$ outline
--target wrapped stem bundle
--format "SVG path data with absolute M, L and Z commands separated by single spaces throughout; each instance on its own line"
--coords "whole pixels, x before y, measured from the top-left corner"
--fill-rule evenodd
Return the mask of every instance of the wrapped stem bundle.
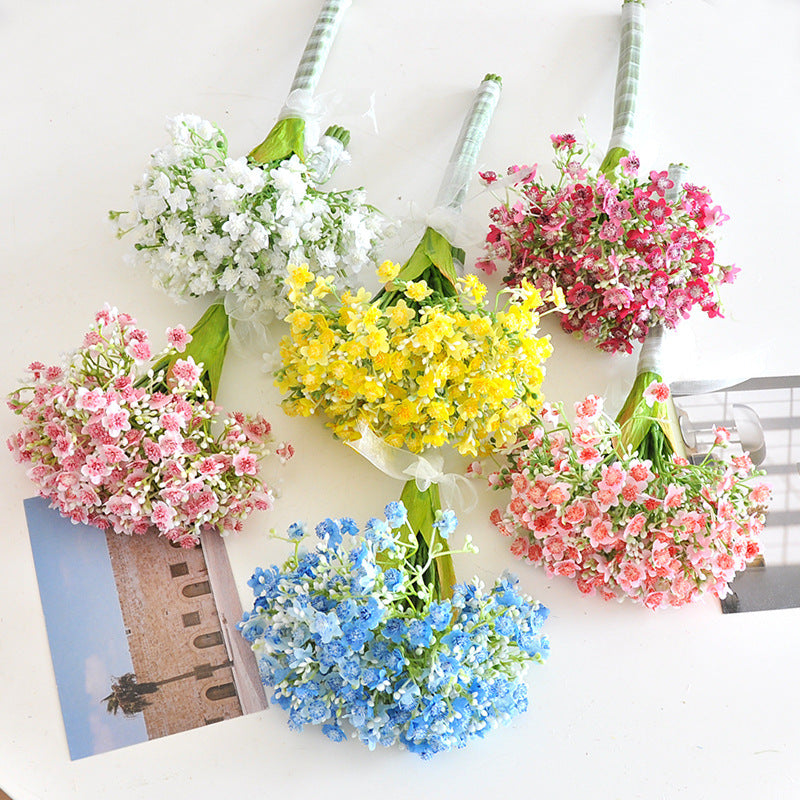
M 631 352 L 635 341 L 642 342 L 652 326 L 660 324 L 672 329 L 697 306 L 710 317 L 722 316 L 719 287 L 734 280 L 737 268 L 715 263 L 715 228 L 728 218 L 712 200 L 707 190 L 684 182 L 682 165 L 672 165 L 668 171 L 650 171 L 648 181 L 638 177 L 640 163 L 632 147 L 644 21 L 644 4 L 639 0 L 625 0 L 622 11 L 622 35 L 615 97 L 613 131 L 608 150 L 598 170 L 588 164 L 592 148 L 581 146 L 572 133 L 552 136 L 559 182 L 550 185 L 536 175 L 536 168 L 510 167 L 513 183 L 505 200 L 492 210 L 485 256 L 477 265 L 491 273 L 499 262 L 509 264 L 503 281 L 513 286 L 526 279 L 546 291 L 557 285 L 566 295 L 567 305 L 561 316 L 562 328 L 608 352 Z

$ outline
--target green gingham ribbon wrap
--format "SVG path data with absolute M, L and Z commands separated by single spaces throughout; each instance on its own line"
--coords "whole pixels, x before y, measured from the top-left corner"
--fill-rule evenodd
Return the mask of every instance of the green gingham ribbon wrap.
M 620 148 L 629 152 L 632 148 L 635 112 L 639 81 L 642 46 L 644 35 L 645 8 L 642 0 L 626 0 L 622 7 L 621 18 L 621 36 L 614 102 L 613 128 L 608 150 Z
M 665 191 L 665 201 L 669 204 L 674 204 L 678 199 L 682 185 L 685 181 L 688 171 L 687 165 L 676 163 L 671 163 L 668 168 L 668 177 L 673 182 L 673 186 Z
M 316 88 L 327 59 L 331 46 L 345 12 L 351 4 L 351 0 L 326 0 L 318 16 L 298 66 L 290 92 L 301 91 L 313 93 Z
M 458 211 L 463 204 L 471 179 L 476 168 L 479 153 L 501 93 L 501 79 L 494 75 L 487 75 L 481 83 L 461 130 L 443 179 L 436 203 L 437 207 L 449 208 Z

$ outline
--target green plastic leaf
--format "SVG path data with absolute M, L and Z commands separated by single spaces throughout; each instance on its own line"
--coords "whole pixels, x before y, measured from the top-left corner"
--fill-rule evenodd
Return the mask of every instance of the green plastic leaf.
M 421 240 L 409 259 L 399 272 L 396 280 L 405 281 L 411 281 L 418 280 L 430 267 L 436 267 L 440 272 L 455 289 L 457 274 L 454 261 L 460 257 L 463 261 L 463 251 L 453 247 L 449 241 L 440 233 L 431 228 L 427 227 Z
M 619 446 L 623 450 L 630 446 L 633 450 L 637 450 L 654 425 L 660 427 L 665 437 L 665 446 L 678 455 L 685 456 L 685 448 L 679 430 L 674 405 L 670 397 L 665 403 L 655 402 L 649 407 L 643 395 L 645 389 L 654 381 L 662 382 L 662 378 L 658 373 L 647 371 L 638 374 L 625 402 L 616 419 L 621 429 Z
M 293 154 L 297 154 L 301 161 L 305 161 L 305 119 L 290 117 L 278 121 L 261 144 L 252 150 L 249 155 L 251 161 L 263 165 L 287 159 Z
M 183 353 L 175 353 L 159 361 L 154 367 L 154 374 L 163 373 L 164 380 L 178 359 L 187 359 L 190 355 L 197 364 L 203 363 L 203 370 L 200 377 L 212 400 L 216 398 L 229 339 L 229 319 L 222 303 L 217 303 L 210 306 L 190 331 L 192 339 Z
M 400 498 L 408 512 L 409 525 L 416 537 L 424 542 L 428 552 L 435 544 L 447 550 L 448 546 L 447 542 L 433 527 L 437 511 L 441 508 L 438 486 L 433 484 L 423 492 L 417 486 L 415 481 L 411 480 L 405 484 Z M 434 560 L 434 589 L 439 599 L 448 599 L 452 597 L 456 579 L 454 564 L 450 554 L 437 556 Z
M 629 155 L 629 150 L 621 147 L 612 147 L 607 153 L 600 166 L 600 172 L 610 179 L 622 158 Z

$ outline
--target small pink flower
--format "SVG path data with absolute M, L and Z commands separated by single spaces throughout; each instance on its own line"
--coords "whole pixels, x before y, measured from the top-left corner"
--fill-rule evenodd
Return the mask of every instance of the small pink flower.
M 180 353 L 185 351 L 187 344 L 192 341 L 192 335 L 188 333 L 183 325 L 179 325 L 175 327 L 167 328 L 166 333 L 167 343 Z
M 178 359 L 175 363 L 172 369 L 172 375 L 179 383 L 189 388 L 194 387 L 197 383 L 201 373 L 201 369 L 194 361 L 193 357 L 189 356 L 187 360 Z
M 147 361 L 151 358 L 152 354 L 151 348 L 148 342 L 139 340 L 134 340 L 129 344 L 129 349 L 132 356 L 136 361 L 141 362 Z
M 771 488 L 766 484 L 759 484 L 753 488 L 749 494 L 749 497 L 751 501 L 760 505 L 764 505 L 769 502 L 771 495 Z
M 284 464 L 293 456 L 295 451 L 293 446 L 289 443 L 281 443 L 276 449 L 276 454 L 279 458 L 281 463 Z
M 159 502 L 153 503 L 151 515 L 152 522 L 163 532 L 170 530 L 173 526 L 173 521 L 176 515 L 175 509 L 163 502 Z
M 522 537 L 518 537 L 511 543 L 510 550 L 513 555 L 520 558 L 528 554 L 528 540 Z
M 729 430 L 723 427 L 714 426 L 713 429 L 715 437 L 714 444 L 724 446 L 730 442 L 731 434 Z
M 548 490 L 546 496 L 548 501 L 555 506 L 560 506 L 567 502 L 569 498 L 569 483 L 560 482 L 552 485 Z
M 657 381 L 652 381 L 645 389 L 643 393 L 643 397 L 647 405 L 652 407 L 655 402 L 661 403 L 666 402 L 670 395 L 669 387 L 665 383 Z
M 576 418 L 586 423 L 591 423 L 597 420 L 602 413 L 603 405 L 603 399 L 597 395 L 593 394 L 586 397 L 586 398 L 575 405 Z
M 128 410 L 123 409 L 115 402 L 110 402 L 106 408 L 103 417 L 101 421 L 103 426 L 108 432 L 110 436 L 117 437 L 124 431 L 130 430 L 131 427 Z
M 248 448 L 244 447 L 234 456 L 232 462 L 236 476 L 249 475 L 254 475 L 257 473 L 258 463 L 256 456 L 250 452 Z

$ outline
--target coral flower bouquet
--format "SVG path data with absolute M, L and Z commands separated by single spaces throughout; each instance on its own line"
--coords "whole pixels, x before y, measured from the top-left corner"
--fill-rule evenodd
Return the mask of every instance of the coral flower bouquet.
M 660 324 L 672 329 L 696 308 L 711 317 L 721 316 L 720 286 L 732 282 L 739 269 L 717 263 L 715 253 L 717 228 L 728 218 L 713 201 L 707 189 L 684 182 L 685 169 L 681 164 L 640 175 L 640 161 L 632 149 L 634 116 L 639 82 L 639 68 L 645 9 L 639 0 L 625 0 L 622 13 L 622 35 L 614 111 L 614 129 L 606 156 L 598 168 L 590 164 L 591 146 L 581 145 L 573 134 L 552 135 L 557 182 L 553 185 L 537 175 L 537 168 L 512 166 L 507 199 L 492 210 L 485 255 L 477 265 L 492 273 L 499 263 L 508 265 L 503 281 L 514 286 L 527 279 L 546 291 L 555 285 L 565 292 L 567 304 L 561 315 L 562 328 L 608 352 L 631 352 L 634 341 L 642 342 L 652 326 Z M 492 182 L 494 173 L 484 177 Z
M 385 228 L 385 218 L 366 202 L 364 190 L 325 191 L 318 185 L 330 175 L 349 140 L 349 133 L 335 125 L 317 143 L 312 124 L 317 113 L 313 95 L 336 33 L 350 0 L 326 0 L 307 44 L 284 108 L 267 138 L 245 157 L 230 156 L 226 134 L 216 125 L 190 114 L 168 120 L 169 144 L 155 152 L 141 181 L 135 186 L 133 211 L 111 213 L 121 235 L 133 240 L 132 261 L 150 270 L 155 284 L 177 300 L 200 297 L 222 302 L 234 323 L 232 334 L 253 346 L 264 344 L 266 328 L 274 317 L 282 318 L 288 310 L 284 286 L 287 263 L 307 263 L 319 275 L 332 276 L 338 284 L 352 283 L 356 273 L 376 259 L 375 250 Z
M 759 542 L 770 493 L 746 453 L 733 453 L 728 430 L 717 428 L 714 448 L 697 464 L 686 459 L 667 385 L 661 381 L 660 367 L 651 360 L 664 329 L 655 327 L 648 335 L 636 381 L 616 421 L 604 414 L 602 398 L 592 394 L 576 405 L 574 422 L 568 421 L 561 407 L 549 406 L 507 454 L 505 465 L 489 479 L 495 489 L 510 489 L 510 500 L 504 509 L 495 509 L 491 518 L 502 534 L 509 537 L 513 554 L 545 568 L 548 574 L 572 578 L 586 595 L 599 592 L 603 598 L 632 599 L 652 609 L 683 605 L 708 594 L 723 598 L 729 591 L 728 583 L 760 552 Z
M 514 577 L 505 575 L 490 588 L 477 581 L 458 585 L 444 597 L 431 579 L 432 561 L 443 547 L 450 551 L 456 521 L 452 512 L 436 520 L 441 544 L 429 551 L 420 546 L 402 503 L 387 504 L 384 519 L 371 518 L 361 533 L 352 519 L 327 519 L 316 526 L 316 542 L 300 523 L 290 526 L 287 539 L 294 544 L 294 554 L 280 567 L 258 568 L 249 582 L 255 596 L 253 611 L 245 614 L 239 628 L 256 653 L 263 681 L 274 689 L 273 701 L 287 711 L 289 726 L 300 731 L 305 725 L 319 725 L 326 736 L 339 743 L 350 734 L 369 747 L 398 745 L 427 759 L 440 752 L 464 746 L 527 709 L 527 688 L 522 677 L 530 662 L 543 662 L 549 653 L 549 640 L 540 631 L 549 610 L 519 592 Z M 464 547 L 459 552 L 472 550 L 468 536 Z
M 207 317 L 225 312 L 215 305 L 190 333 L 180 326 L 167 330 L 168 347 L 154 357 L 148 335 L 129 315 L 108 307 L 100 311 L 81 345 L 63 366 L 30 365 L 30 382 L 9 395 L 9 407 L 22 418 L 22 427 L 7 443 L 16 460 L 28 466 L 28 475 L 41 493 L 67 518 L 124 534 L 143 534 L 151 530 L 186 547 L 193 547 L 204 530 L 219 529 L 222 534 L 241 529 L 242 522 L 254 509 L 271 509 L 274 495 L 257 477 L 259 459 L 273 451 L 270 425 L 262 416 L 248 417 L 239 413 L 224 415 L 213 400 L 219 379 L 219 360 L 213 353 L 226 345 L 212 336 L 218 327 Z M 292 446 L 283 443 L 276 451 L 282 460 L 291 456 Z

